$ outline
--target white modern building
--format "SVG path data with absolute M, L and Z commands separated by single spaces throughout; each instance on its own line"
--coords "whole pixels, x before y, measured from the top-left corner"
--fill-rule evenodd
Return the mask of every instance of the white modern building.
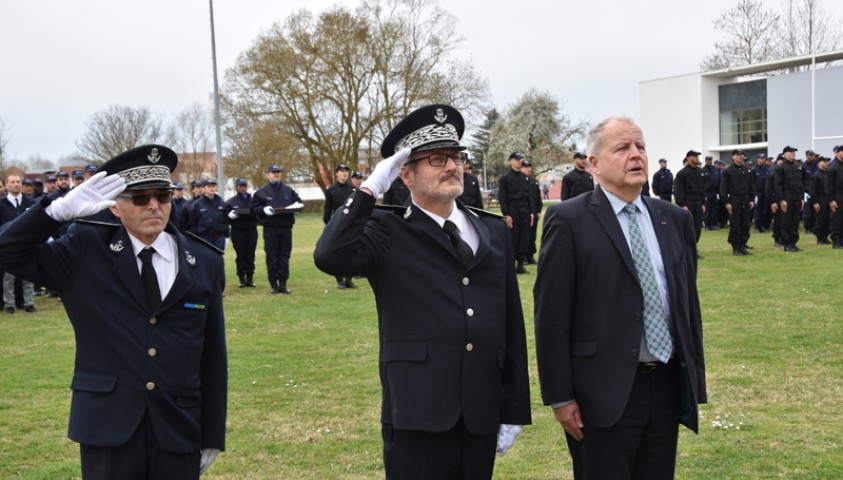
M 804 158 L 804 151 L 809 149 L 831 158 L 833 146 L 843 144 L 843 66 L 828 66 L 829 62 L 843 59 L 843 50 L 820 54 L 810 55 L 708 72 L 640 82 L 640 122 L 647 143 L 651 174 L 657 170 L 659 157 L 667 159 L 669 168 L 675 173 L 682 167 L 681 163 L 687 151 L 693 149 L 730 163 L 732 150 L 738 148 L 745 150 L 748 160 L 753 160 L 756 153 L 767 153 L 774 157 L 787 145 L 800 149 L 796 158 Z M 810 70 L 786 74 L 788 68 L 810 66 Z

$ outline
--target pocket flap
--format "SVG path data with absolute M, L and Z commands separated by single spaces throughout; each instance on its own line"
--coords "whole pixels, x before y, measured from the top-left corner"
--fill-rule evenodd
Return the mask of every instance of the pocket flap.
M 588 343 L 571 343 L 571 355 L 574 356 L 585 357 L 592 356 L 596 355 L 597 351 L 597 342 L 590 342 Z
M 113 391 L 117 380 L 116 376 L 103 374 L 76 372 L 73 377 L 71 387 L 71 389 L 78 391 L 86 391 L 104 393 Z
M 384 345 L 380 355 L 380 361 L 384 362 L 399 361 L 424 361 L 427 356 L 427 342 L 391 342 Z

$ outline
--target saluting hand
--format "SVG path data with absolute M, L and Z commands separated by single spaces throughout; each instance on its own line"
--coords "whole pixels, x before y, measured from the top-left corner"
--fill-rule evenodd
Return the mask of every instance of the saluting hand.
M 61 222 L 66 222 L 75 218 L 88 216 L 99 212 L 116 204 L 114 199 L 126 189 L 125 180 L 117 174 L 108 175 L 104 170 L 96 174 L 85 182 L 69 191 L 65 196 L 55 200 L 44 211 L 55 220 Z
M 361 185 L 361 189 L 370 193 L 376 198 L 382 193 L 388 190 L 391 184 L 399 174 L 400 168 L 409 157 L 411 152 L 411 148 L 404 148 L 395 154 L 379 162 L 366 180 Z

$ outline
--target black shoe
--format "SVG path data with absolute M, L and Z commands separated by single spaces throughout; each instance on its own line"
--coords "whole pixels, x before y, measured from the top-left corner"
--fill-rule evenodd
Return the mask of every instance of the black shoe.
M 29 313 L 33 313 L 37 311 L 36 307 L 33 305 L 29 305 L 31 306 L 26 306 L 24 309 L 25 312 Z
M 338 289 L 346 289 L 346 286 L 344 282 L 342 281 L 338 281 L 336 286 L 337 286 Z
M 717 231 L 721 228 L 718 226 L 714 226 L 709 229 L 712 231 Z
M 743 244 L 744 249 L 754 249 L 754 247 L 750 246 L 745 244 L 744 246 Z
M 533 265 L 537 264 L 537 262 L 535 258 L 531 256 L 531 257 L 528 258 L 525 263 L 528 264 L 533 264 Z
M 795 245 L 788 245 L 784 247 L 784 251 L 787 252 L 798 252 L 803 250 L 801 249 Z
M 782 248 L 783 246 L 784 245 L 777 241 L 774 244 L 775 248 Z
M 818 238 L 817 241 L 817 245 L 828 245 L 832 243 L 827 239 L 823 238 Z
M 746 245 L 742 245 L 740 249 L 743 255 L 746 256 L 753 255 L 752 253 L 747 250 L 747 248 L 753 248 Z
M 280 281 L 279 284 L 277 293 L 287 294 L 291 294 L 291 290 L 287 288 L 286 283 L 286 281 Z
M 253 274 L 247 272 L 246 277 L 246 283 L 245 281 L 246 287 L 252 288 L 255 288 L 256 286 L 253 280 Z
M 515 272 L 518 274 L 527 274 L 530 272 L 525 268 L 523 263 L 519 262 L 517 266 L 516 267 Z
M 737 248 L 733 248 L 733 256 L 743 256 L 745 255 L 741 249 Z
M 355 289 L 357 288 L 356 283 L 355 285 L 350 277 L 345 279 L 345 286 L 346 288 Z
M 14 314 L 15 312 L 15 308 L 13 307 L 6 307 L 5 309 L 7 314 Z

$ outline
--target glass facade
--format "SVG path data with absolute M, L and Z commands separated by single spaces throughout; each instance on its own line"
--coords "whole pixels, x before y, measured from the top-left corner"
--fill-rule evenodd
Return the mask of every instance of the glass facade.
M 719 86 L 720 138 L 720 145 L 736 145 L 753 143 L 766 142 L 768 133 L 767 124 L 767 83 L 765 79 L 755 81 L 723 85 Z

